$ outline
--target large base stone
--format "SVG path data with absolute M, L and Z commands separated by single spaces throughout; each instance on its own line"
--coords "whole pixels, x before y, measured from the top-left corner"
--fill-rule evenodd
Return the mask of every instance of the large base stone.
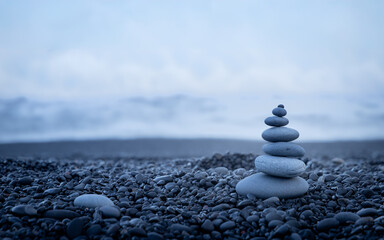
M 236 186 L 236 190 L 238 194 L 242 195 L 246 195 L 251 194 L 258 198 L 264 199 L 275 196 L 281 198 L 291 198 L 298 197 L 304 194 L 308 191 L 309 186 L 307 182 L 303 178 L 299 177 L 289 178 L 291 179 L 270 176 L 263 173 L 257 173 L 247 177 L 240 181 Z

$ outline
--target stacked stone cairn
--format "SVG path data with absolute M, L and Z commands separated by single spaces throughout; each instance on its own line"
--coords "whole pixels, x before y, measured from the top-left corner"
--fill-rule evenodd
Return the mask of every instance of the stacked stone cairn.
M 270 143 L 263 145 L 263 151 L 267 154 L 259 156 L 255 159 L 255 167 L 260 172 L 245 178 L 238 183 L 236 187 L 237 194 L 246 195 L 249 197 L 263 198 L 263 199 L 271 197 L 288 198 L 298 197 L 304 194 L 308 191 L 308 183 L 302 178 L 298 176 L 304 172 L 306 166 L 304 162 L 298 158 L 303 157 L 306 151 L 300 146 L 291 142 L 299 137 L 299 132 L 292 128 L 284 127 L 289 123 L 288 119 L 284 117 L 287 113 L 282 104 L 272 110 L 273 116 L 265 119 L 265 123 L 272 127 L 262 132 L 262 138 Z

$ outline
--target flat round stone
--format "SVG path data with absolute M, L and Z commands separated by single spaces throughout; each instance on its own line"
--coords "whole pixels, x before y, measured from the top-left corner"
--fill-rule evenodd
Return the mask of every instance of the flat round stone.
M 278 107 L 276 109 L 275 107 L 272 111 L 272 114 L 276 116 L 281 117 L 285 116 L 287 113 L 287 112 L 284 108 Z
M 298 138 L 299 136 L 299 132 L 296 130 L 291 128 L 283 127 L 273 127 L 266 130 L 262 133 L 262 138 L 267 141 L 272 142 L 287 142 L 292 141 Z
M 270 175 L 279 177 L 290 178 L 298 176 L 305 171 L 305 164 L 303 161 L 293 158 L 279 157 L 267 155 L 260 155 L 255 160 L 255 165 L 256 169 L 262 172 Z
M 249 194 L 254 196 L 258 198 L 266 199 L 271 197 L 286 198 L 293 198 L 298 197 L 304 194 L 308 191 L 309 186 L 307 182 L 303 178 L 299 177 L 289 178 L 291 179 L 270 176 L 266 174 L 262 173 L 258 173 L 247 177 L 242 180 L 236 185 L 236 189 L 237 193 L 241 195 L 245 195 Z
M 102 195 L 94 194 L 84 194 L 82 195 L 77 197 L 74 201 L 74 205 L 77 206 L 82 206 L 91 208 L 95 207 L 110 206 L 114 206 L 114 203 L 107 197 Z
M 272 117 L 267 117 L 264 122 L 265 122 L 266 125 L 270 126 L 279 127 L 287 125 L 289 122 L 290 121 L 286 118 L 284 117 L 270 116 Z
M 294 143 L 286 142 L 277 142 L 275 143 L 271 143 L 263 145 L 262 150 L 267 154 L 275 156 L 292 157 L 301 157 L 305 155 L 305 149 L 300 146 Z

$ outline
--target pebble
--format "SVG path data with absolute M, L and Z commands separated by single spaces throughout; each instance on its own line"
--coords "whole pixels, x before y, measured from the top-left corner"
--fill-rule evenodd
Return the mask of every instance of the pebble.
M 290 229 L 288 225 L 284 224 L 282 225 L 275 230 L 272 235 L 274 236 L 272 237 L 280 237 L 284 236 L 288 233 Z
M 100 210 L 103 216 L 103 217 L 108 218 L 119 218 L 120 216 L 120 211 L 117 207 L 113 206 L 103 206 L 99 208 L 101 209 Z
M 298 176 L 305 171 L 305 164 L 303 161 L 293 158 L 279 157 L 267 155 L 260 155 L 255 160 L 255 165 L 256 169 L 264 173 L 274 176 L 290 178 Z
M 354 223 L 360 218 L 359 215 L 356 214 L 351 212 L 339 212 L 334 216 L 340 223 L 341 224 L 350 223 Z
M 147 235 L 148 240 L 162 240 L 164 239 L 162 235 L 158 233 L 154 232 L 149 232 Z
M 339 221 L 335 218 L 327 218 L 322 220 L 317 223 L 317 230 L 321 232 L 326 231 L 332 228 L 337 228 L 339 225 Z
M 305 149 L 300 146 L 294 143 L 288 142 L 277 142 L 275 143 L 271 143 L 263 145 L 262 150 L 267 154 L 275 156 L 292 157 L 301 157 L 305 155 Z
M 178 231 L 182 232 L 183 231 L 190 232 L 192 231 L 191 227 L 184 225 L 176 223 L 174 225 L 173 223 L 170 227 L 171 231 Z
M 310 173 L 309 175 L 309 179 L 314 180 L 312 181 L 317 181 L 319 177 L 316 173 Z
M 309 187 L 308 183 L 303 179 L 299 177 L 296 177 L 288 179 L 282 178 L 278 178 L 261 173 L 258 173 L 245 178 L 239 182 L 236 186 L 236 190 L 240 195 L 244 195 L 251 194 L 259 198 L 265 199 L 270 197 L 289 198 L 297 197 L 301 196 L 307 192 Z
M 267 117 L 264 122 L 265 122 L 266 125 L 275 127 L 279 127 L 286 126 L 289 122 L 290 121 L 286 118 L 284 117 L 270 116 L 272 117 Z
M 228 169 L 225 167 L 217 167 L 216 169 L 215 167 L 215 172 L 219 175 L 224 175 L 228 174 Z
M 173 181 L 173 177 L 169 175 L 165 175 L 163 176 L 159 176 L 154 179 L 155 182 L 158 183 L 161 181 L 162 181 L 166 183 L 171 182 Z
M 84 224 L 84 222 L 83 220 L 79 218 L 75 218 L 68 224 L 66 232 L 67 232 L 67 236 L 72 239 L 80 235 L 81 235 Z
M 201 226 L 202 229 L 207 232 L 210 232 L 214 230 L 214 226 L 211 220 L 207 219 L 208 220 L 205 220 Z
M 272 114 L 278 117 L 282 117 L 286 115 L 287 113 L 287 112 L 284 108 L 278 107 L 276 109 L 275 107 L 272 111 Z
M 43 194 L 46 195 L 55 195 L 59 193 L 60 191 L 61 193 L 61 189 L 59 188 L 53 188 L 45 190 Z
M 223 223 L 220 225 L 220 230 L 222 231 L 226 231 L 226 230 L 234 228 L 236 226 L 235 222 L 231 221 L 227 221 Z
M 69 210 L 61 209 L 57 209 L 55 210 L 49 210 L 44 213 L 44 217 L 58 219 L 64 219 L 66 218 L 71 219 L 75 218 L 80 217 L 80 216 L 81 215 L 76 212 Z
M 356 226 L 361 225 L 365 225 L 373 223 L 373 221 L 374 221 L 372 217 L 362 217 L 358 219 L 355 223 Z
M 23 185 L 31 185 L 29 184 L 33 183 L 34 180 L 30 177 L 22 177 L 24 178 L 20 178 L 17 182 L 18 184 Z
M 228 204 L 225 203 L 217 205 L 212 208 L 212 211 L 222 211 L 228 209 L 229 209 L 232 207 Z
M 12 213 L 19 215 L 33 216 L 37 215 L 37 211 L 33 206 L 27 205 L 20 205 L 16 206 L 11 209 Z
M 298 138 L 299 136 L 299 132 L 296 130 L 291 128 L 285 127 L 273 127 L 266 130 L 262 133 L 262 138 L 267 141 L 272 142 L 289 142 L 294 140 Z
M 94 236 L 100 234 L 102 231 L 102 229 L 100 225 L 99 224 L 95 224 L 93 225 L 92 225 L 87 229 L 86 234 L 89 236 Z
M 94 194 L 84 194 L 75 198 L 74 203 L 75 206 L 81 206 L 91 208 L 106 206 L 114 206 L 114 203 L 107 197 L 102 195 Z
M 119 224 L 111 224 L 108 228 L 106 233 L 108 236 L 112 236 L 116 235 L 120 227 Z
M 274 196 L 275 197 L 266 198 L 268 199 L 263 200 L 264 205 L 267 206 L 275 206 L 279 205 L 280 201 L 280 199 L 279 198 Z
M 146 237 L 147 235 L 147 234 L 143 228 L 139 227 L 136 227 L 132 228 L 128 230 L 129 234 L 133 236 Z
M 371 216 L 375 216 L 379 213 L 378 212 L 376 209 L 372 208 L 364 208 L 360 210 L 357 213 L 357 215 L 361 216 L 359 217 Z
M 198 180 L 206 179 L 208 175 L 206 172 L 202 172 L 200 171 L 194 174 L 194 178 Z
M 337 164 L 344 164 L 345 163 L 344 159 L 340 158 L 334 158 L 330 161 L 332 161 L 332 163 Z
M 282 216 L 281 216 L 275 212 L 272 212 L 268 213 L 265 217 L 266 221 L 269 222 L 273 220 L 278 220 L 282 221 L 283 220 Z

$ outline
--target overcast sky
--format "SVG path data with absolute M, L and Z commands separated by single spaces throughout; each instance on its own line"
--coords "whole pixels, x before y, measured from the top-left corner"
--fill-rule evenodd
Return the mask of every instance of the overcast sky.
M 0 128 L 1 141 L 58 139 L 75 137 L 82 138 L 161 136 L 194 137 L 229 137 L 259 139 L 261 131 L 266 128 L 262 120 L 278 103 L 285 103 L 292 118 L 297 121 L 296 128 L 304 132 L 303 140 L 361 139 L 384 138 L 384 1 L 206 1 L 13 1 L 0 0 L 0 97 L 4 102 L 0 106 L 1 114 L 13 117 L 2 121 L 18 120 L 20 125 L 33 113 L 42 123 L 49 122 L 54 125 L 50 130 L 31 127 L 28 131 L 8 121 L 8 129 Z M 88 121 L 89 115 L 95 116 L 95 104 L 109 102 L 108 109 L 124 107 L 119 101 L 123 99 L 141 98 L 150 100 L 163 99 L 178 101 L 174 96 L 187 96 L 189 101 L 199 102 L 202 98 L 214 105 L 216 110 L 205 112 L 209 117 L 192 130 L 187 127 L 190 119 L 200 119 L 202 112 L 176 108 L 173 119 L 155 123 L 147 120 L 159 113 L 150 107 L 144 119 L 132 122 L 128 112 L 119 121 L 126 121 L 132 132 L 113 121 L 102 122 L 106 129 L 93 136 L 91 130 L 75 136 L 73 132 L 87 129 L 83 125 L 72 132 L 52 120 L 57 117 L 57 111 L 50 110 L 64 108 L 54 102 L 64 102 L 66 107 L 76 104 L 82 113 L 76 118 L 69 120 L 75 127 L 78 118 Z M 38 114 L 30 104 L 22 110 L 16 108 L 8 100 L 22 97 L 34 103 L 50 103 L 49 111 L 43 108 Z M 62 129 L 63 135 L 55 135 L 55 128 Z M 144 131 L 150 126 L 151 132 Z M 189 116 L 187 120 L 181 116 Z

